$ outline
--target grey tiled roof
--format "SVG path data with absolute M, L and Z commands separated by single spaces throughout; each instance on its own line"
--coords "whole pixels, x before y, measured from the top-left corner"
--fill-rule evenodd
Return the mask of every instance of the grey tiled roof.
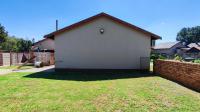
M 200 43 L 198 43 L 199 45 L 196 44 L 196 43 L 192 43 L 187 46 L 191 48 L 194 47 L 195 47 L 195 48 L 200 50 Z
M 154 49 L 167 49 L 171 48 L 175 45 L 179 43 L 179 41 L 175 41 L 177 42 L 167 42 L 158 44 L 154 46 Z

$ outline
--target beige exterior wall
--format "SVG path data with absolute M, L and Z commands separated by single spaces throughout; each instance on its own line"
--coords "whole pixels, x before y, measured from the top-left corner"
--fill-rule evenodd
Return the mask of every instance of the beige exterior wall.
M 54 50 L 55 49 L 55 45 L 54 40 L 50 39 L 45 39 L 44 41 L 40 42 L 33 46 L 38 47 L 42 50 L 45 49 L 50 50 Z
M 141 62 L 143 69 L 148 69 L 149 65 L 149 59 L 140 61 L 142 57 L 150 57 L 150 53 L 151 49 L 150 44 L 150 37 L 142 33 L 126 27 L 118 23 L 116 23 L 111 20 L 105 18 L 101 18 L 80 27 L 67 32 L 65 32 L 55 37 L 55 51 L 56 65 L 55 63 L 56 68 L 80 69 L 141 69 Z M 105 30 L 105 34 L 100 34 L 99 29 L 102 28 Z

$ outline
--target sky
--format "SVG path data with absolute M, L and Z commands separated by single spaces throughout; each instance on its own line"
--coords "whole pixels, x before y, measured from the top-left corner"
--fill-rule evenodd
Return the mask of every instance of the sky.
M 191 27 L 200 25 L 200 0 L 0 0 L 0 22 L 6 29 L 9 33 L 10 36 L 14 36 L 29 39 L 35 38 L 36 41 L 41 40 L 43 36 L 55 30 L 55 21 L 58 20 L 59 22 L 59 28 L 62 28 L 99 13 L 104 12 L 149 31 L 161 36 L 163 40 L 159 40 L 158 43 L 163 42 L 168 42 L 175 41 L 177 33 L 184 27 Z

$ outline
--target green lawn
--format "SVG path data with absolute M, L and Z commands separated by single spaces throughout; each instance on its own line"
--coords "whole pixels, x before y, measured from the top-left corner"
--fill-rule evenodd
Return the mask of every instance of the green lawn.
M 36 74 L 26 73 L 13 73 L 8 75 L 0 76 L 0 112 L 17 112 L 22 111 L 27 112 L 32 111 L 36 112 L 47 111 L 45 112 L 55 111 L 59 112 L 68 111 L 76 112 L 78 111 L 83 112 L 98 111 L 117 112 L 121 112 L 125 111 L 132 112 L 140 111 L 142 112 L 146 111 L 150 112 L 155 111 L 161 111 L 165 112 L 169 111 L 190 112 L 196 112 L 200 110 L 200 94 L 177 84 L 157 76 L 149 76 L 149 73 L 116 73 L 76 73 L 70 72 L 72 73 L 40 73 Z

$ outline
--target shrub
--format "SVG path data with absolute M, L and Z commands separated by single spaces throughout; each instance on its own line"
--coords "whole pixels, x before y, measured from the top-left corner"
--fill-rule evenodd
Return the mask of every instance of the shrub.
M 151 54 L 150 59 L 155 60 L 159 58 L 159 55 L 157 54 Z
M 176 54 L 174 60 L 182 61 L 183 59 L 181 56 L 177 55 Z
M 167 57 L 162 55 L 156 54 L 151 54 L 151 55 L 150 59 L 153 60 L 160 59 L 164 60 L 168 58 Z
M 161 56 L 160 54 L 158 59 L 164 60 L 168 58 L 167 57 L 162 55 Z
M 200 65 L 200 59 L 197 59 L 192 62 L 196 63 L 199 63 Z

